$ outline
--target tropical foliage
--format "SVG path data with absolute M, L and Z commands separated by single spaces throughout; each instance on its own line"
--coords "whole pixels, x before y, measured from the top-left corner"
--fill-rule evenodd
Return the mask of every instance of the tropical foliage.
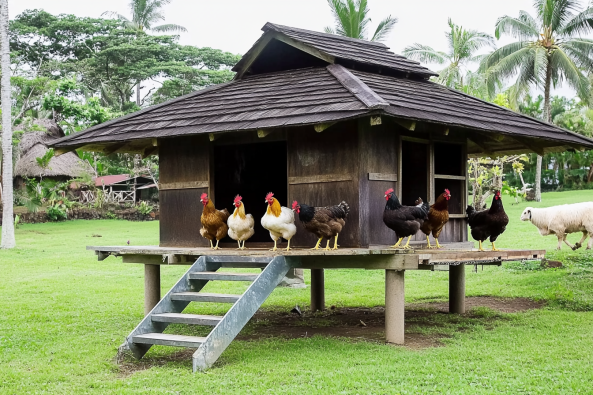
M 326 27 L 325 31 L 331 34 L 335 34 L 347 37 L 359 39 L 368 40 L 368 35 L 369 25 L 372 21 L 368 16 L 370 10 L 368 6 L 367 0 L 327 0 L 334 19 L 335 27 Z M 379 22 L 373 34 L 370 38 L 370 41 L 384 41 L 390 33 L 397 22 L 397 18 L 389 16 Z

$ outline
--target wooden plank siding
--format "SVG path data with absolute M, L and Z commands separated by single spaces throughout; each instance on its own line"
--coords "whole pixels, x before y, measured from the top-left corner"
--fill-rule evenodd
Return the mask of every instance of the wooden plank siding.
M 316 133 L 312 127 L 304 127 L 291 130 L 288 134 L 287 142 L 288 156 L 288 179 L 304 181 L 308 179 L 322 181 L 314 183 L 291 183 L 288 187 L 289 202 L 280 203 L 289 207 L 294 200 L 313 206 L 326 206 L 338 204 L 343 200 L 350 205 L 350 213 L 346 225 L 339 239 L 339 245 L 343 247 L 360 247 L 358 195 L 358 157 L 357 124 L 356 120 L 339 123 L 320 133 Z M 315 236 L 305 230 L 297 218 L 297 233 L 290 245 L 297 247 L 314 247 L 316 240 Z M 331 182 L 323 182 L 331 179 L 336 180 Z
M 201 226 L 200 219 L 203 207 L 200 201 L 200 194 L 209 192 L 209 188 L 205 187 L 198 188 L 174 189 L 160 190 L 160 247 L 194 247 L 207 246 L 208 242 L 199 233 Z M 167 185 L 190 185 L 201 186 L 201 182 L 210 180 L 210 149 L 207 136 L 194 136 L 159 140 L 160 146 L 159 156 L 160 176 L 160 183 Z

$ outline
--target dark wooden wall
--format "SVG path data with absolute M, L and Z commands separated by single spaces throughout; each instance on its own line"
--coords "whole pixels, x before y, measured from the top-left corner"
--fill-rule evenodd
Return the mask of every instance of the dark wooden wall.
M 395 130 L 388 124 L 384 123 L 380 125 L 370 126 L 370 118 L 363 118 L 358 121 L 359 133 L 359 198 L 360 206 L 361 246 L 395 244 L 395 233 L 383 224 L 383 213 L 385 205 L 384 193 L 390 188 L 397 190 L 398 143 L 399 137 Z
M 195 188 L 192 184 L 199 182 L 210 182 L 210 147 L 207 136 L 196 136 L 159 140 L 160 192 L 160 246 L 167 247 L 193 247 L 210 245 L 199 233 L 201 226 L 200 219 L 203 207 L 200 201 L 200 194 L 210 192 L 208 187 Z M 176 189 L 162 189 L 172 187 Z
M 359 230 L 358 180 L 358 134 L 356 121 L 349 121 L 336 124 L 320 133 L 315 132 L 312 126 L 292 129 L 288 133 L 288 169 L 289 183 L 288 190 L 289 202 L 280 202 L 290 208 L 293 199 L 312 206 L 325 206 L 339 204 L 343 199 L 350 205 L 350 213 L 346 225 L 339 238 L 339 246 L 344 247 L 360 247 Z M 290 245 L 302 247 L 313 247 L 317 241 L 315 236 L 305 230 L 297 219 L 297 233 Z

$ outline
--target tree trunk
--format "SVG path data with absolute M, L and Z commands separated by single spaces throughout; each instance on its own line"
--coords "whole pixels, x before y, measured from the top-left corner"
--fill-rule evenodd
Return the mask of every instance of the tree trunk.
M 136 103 L 139 108 L 141 105 L 141 96 L 140 91 L 141 81 L 138 81 L 136 87 Z
M 1 55 L 0 59 L 2 76 L 1 77 L 2 121 L 2 147 L 3 157 L 2 176 L 3 182 L 2 186 L 3 190 L 2 196 L 3 202 L 3 215 L 1 248 L 15 248 L 15 242 L 13 212 L 12 139 L 11 98 L 10 73 L 10 53 L 8 31 L 9 16 L 8 11 L 8 0 L 0 0 L 0 45 Z
M 546 72 L 545 88 L 544 93 L 544 121 L 550 123 L 551 123 L 550 92 L 552 76 L 552 68 L 550 56 L 546 59 L 548 60 Z M 540 202 L 541 200 L 541 189 L 542 167 L 542 158 L 539 154 L 537 158 L 535 180 L 535 201 Z

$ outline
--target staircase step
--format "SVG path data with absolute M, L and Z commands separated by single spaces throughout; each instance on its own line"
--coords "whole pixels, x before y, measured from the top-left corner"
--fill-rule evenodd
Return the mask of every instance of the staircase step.
M 174 313 L 162 313 L 158 314 L 153 314 L 151 318 L 153 322 L 158 322 L 177 323 L 199 325 L 208 325 L 215 326 L 222 320 L 223 316 L 203 315 L 190 314 Z
M 242 295 L 224 294 L 209 293 L 199 292 L 180 292 L 171 294 L 171 300 L 182 301 L 208 302 L 223 303 L 235 303 Z
M 194 280 L 208 280 L 231 281 L 255 281 L 260 274 L 242 273 L 235 273 L 213 272 L 209 272 L 205 271 L 203 272 L 199 272 L 189 273 L 189 279 Z
M 221 265 L 221 267 L 234 268 L 264 268 L 271 261 L 272 257 L 265 257 L 243 256 L 210 256 L 206 258 L 208 263 L 217 263 Z
M 133 342 L 136 343 L 156 345 L 161 345 L 179 347 L 197 348 L 205 341 L 205 337 L 188 336 L 158 333 L 147 333 L 145 334 L 137 335 L 133 336 Z

